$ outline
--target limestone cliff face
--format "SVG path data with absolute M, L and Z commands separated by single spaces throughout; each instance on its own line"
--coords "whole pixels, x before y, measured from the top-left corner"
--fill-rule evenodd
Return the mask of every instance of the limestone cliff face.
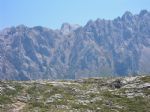
M 134 15 L 127 11 L 122 17 L 119 17 L 113 20 L 104 20 L 98 19 L 95 21 L 90 21 L 83 27 L 76 25 L 71 25 L 67 23 L 63 24 L 60 30 L 54 30 L 38 26 L 31 28 L 22 25 L 15 27 L 7 28 L 1 31 L 0 32 L 0 79 L 30 80 L 31 79 L 72 79 L 84 77 L 90 77 L 106 75 L 118 75 L 120 76 L 134 74 L 134 75 L 141 74 L 150 73 L 150 68 L 149 70 L 150 62 L 149 64 L 150 58 L 150 12 L 143 10 L 138 15 Z

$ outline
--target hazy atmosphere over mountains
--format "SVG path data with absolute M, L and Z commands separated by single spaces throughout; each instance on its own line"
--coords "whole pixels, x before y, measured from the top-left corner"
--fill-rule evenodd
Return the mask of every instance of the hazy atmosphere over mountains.
M 130 12 L 126 12 L 122 17 L 119 17 L 113 20 L 98 19 L 94 21 L 90 20 L 85 26 L 75 25 L 71 25 L 67 23 L 63 24 L 60 30 L 54 30 L 39 26 L 33 27 L 32 28 L 22 25 L 15 27 L 7 28 L 0 31 L 0 79 L 24 80 L 37 79 L 73 79 L 85 77 L 93 77 L 111 75 L 115 75 L 120 76 L 129 75 L 146 74 L 150 73 L 150 68 L 149 70 L 150 62 L 150 12 L 143 10 L 138 14 L 134 15 Z

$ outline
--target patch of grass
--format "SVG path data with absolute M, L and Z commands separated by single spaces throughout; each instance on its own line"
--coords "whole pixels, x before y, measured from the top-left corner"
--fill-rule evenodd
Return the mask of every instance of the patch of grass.
M 124 106 L 124 108 L 120 110 L 123 112 L 147 112 L 148 108 L 150 109 L 150 103 L 147 99 L 146 101 L 143 97 L 138 97 L 140 96 L 132 98 L 123 97 L 117 98 L 113 98 L 111 99 L 114 103 Z
M 77 104 L 73 103 L 72 105 L 71 103 L 71 107 L 77 109 L 90 109 L 92 108 L 88 105 Z
M 48 90 L 53 87 L 53 86 L 49 84 L 43 85 L 35 83 L 33 83 L 33 85 L 27 89 L 27 93 L 31 95 L 40 95 L 44 94 L 45 91 Z
M 146 88 L 144 88 L 143 93 L 146 95 L 150 95 L 150 89 Z
M 52 87 L 51 92 L 50 90 L 50 95 L 59 94 L 63 93 L 64 91 L 64 89 L 60 87 L 54 87 L 56 86 Z
M 128 108 L 128 110 L 134 112 L 132 111 L 140 112 L 144 112 L 148 111 L 149 108 L 150 110 L 150 102 L 146 101 L 143 97 L 135 97 L 135 98 L 128 100 L 128 102 L 126 104 Z
M 15 90 L 5 89 L 4 92 L 5 95 L 9 96 L 13 96 L 17 95 L 18 92 Z
M 115 96 L 109 91 L 104 91 L 103 93 L 102 91 L 102 96 L 106 97 L 107 98 L 113 98 Z
M 28 88 L 27 93 L 31 95 L 32 95 L 37 93 L 37 89 L 35 85 L 31 86 L 33 87 Z
M 9 97 L 4 95 L 0 95 L 0 104 L 7 104 L 12 103 L 12 101 Z
M 35 107 L 44 108 L 45 106 L 43 102 L 32 101 L 28 104 L 32 105 L 32 107 Z
M 49 112 L 50 109 L 51 108 L 45 105 L 44 106 L 42 102 L 31 102 L 33 103 L 28 103 L 27 106 L 20 112 L 36 112 L 34 111 L 43 112 Z
M 67 105 L 67 103 L 68 103 L 66 99 L 59 99 L 61 100 L 56 100 L 51 104 L 54 105 Z
M 150 84 L 150 76 L 145 76 L 140 79 L 144 82 L 148 82 L 147 83 L 149 82 Z
M 17 83 L 15 83 L 14 87 L 18 93 L 19 92 L 23 89 L 23 86 L 21 84 Z
M 94 98 L 95 97 L 99 95 L 96 93 L 89 93 L 90 98 Z
M 115 95 L 110 92 L 107 91 L 103 92 L 104 99 L 107 100 L 111 100 L 112 102 L 112 104 L 117 104 L 122 106 L 125 108 L 118 110 L 121 112 L 147 112 L 148 109 L 150 109 L 150 102 L 144 98 L 142 97 L 140 97 L 128 98 L 124 96 L 116 95 Z M 105 109 L 104 107 L 103 105 L 103 109 Z

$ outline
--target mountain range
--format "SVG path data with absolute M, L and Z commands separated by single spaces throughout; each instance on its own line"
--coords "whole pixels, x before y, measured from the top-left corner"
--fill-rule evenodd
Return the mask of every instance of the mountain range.
M 29 27 L 22 25 L 15 27 L 6 28 L 0 31 L 0 80 L 25 80 L 48 79 L 76 79 L 88 77 L 111 76 L 124 76 L 129 75 L 150 74 L 150 14 L 147 10 L 143 10 L 138 14 L 133 14 L 128 11 L 124 13 L 122 17 L 118 17 L 113 20 L 98 19 L 94 21 L 92 20 L 88 21 L 85 26 L 75 25 L 71 25 L 65 22 L 60 29 L 55 30 L 39 26 L 33 27 Z

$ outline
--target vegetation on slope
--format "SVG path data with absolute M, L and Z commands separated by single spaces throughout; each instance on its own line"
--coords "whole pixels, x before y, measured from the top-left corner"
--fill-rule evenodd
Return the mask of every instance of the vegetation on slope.
M 57 112 L 86 112 L 84 111 L 91 112 L 150 112 L 150 76 L 135 76 L 137 77 L 114 78 L 95 78 L 83 79 L 72 81 L 15 81 L 0 81 L 0 112 Z

